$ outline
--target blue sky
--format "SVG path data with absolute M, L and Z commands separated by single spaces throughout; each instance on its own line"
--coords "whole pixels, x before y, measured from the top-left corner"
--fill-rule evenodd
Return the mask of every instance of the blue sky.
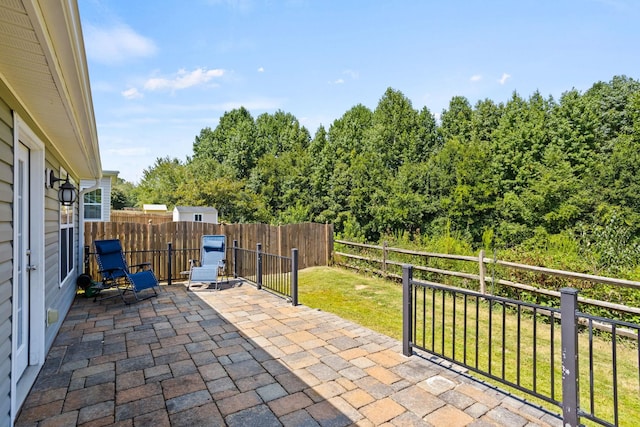
M 464 96 L 473 104 L 482 98 L 505 103 L 514 91 L 527 98 L 537 89 L 544 96 L 558 96 L 574 87 L 582 92 L 598 81 L 608 81 L 617 74 L 640 78 L 640 0 L 301 0 L 79 0 L 103 169 L 119 171 L 122 178 L 137 183 L 158 157 L 174 157 L 184 161 L 192 152 L 192 143 L 203 127 L 215 128 L 223 113 L 244 105 L 254 116 L 279 110 L 293 114 L 313 135 L 320 124 L 328 129 L 332 122 L 358 103 L 374 109 L 388 86 L 402 92 L 418 110 L 425 106 L 438 117 L 453 96 Z

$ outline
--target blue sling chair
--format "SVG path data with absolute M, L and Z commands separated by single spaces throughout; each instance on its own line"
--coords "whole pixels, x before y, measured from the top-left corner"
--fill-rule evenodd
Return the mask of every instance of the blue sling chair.
M 201 239 L 201 247 L 199 264 L 194 260 L 190 260 L 190 267 L 188 287 L 189 290 L 192 282 L 209 283 L 215 284 L 215 289 L 218 290 L 219 277 L 226 276 L 225 254 L 226 246 L 226 239 L 224 235 L 203 235 Z
M 120 296 L 126 305 L 130 303 L 125 297 L 125 293 L 130 290 L 133 294 L 136 302 L 157 295 L 156 289 L 159 285 L 157 278 L 150 268 L 150 262 L 130 266 L 138 271 L 132 273 L 124 257 L 120 240 L 118 239 L 110 239 L 108 240 L 98 240 L 94 241 L 97 261 L 102 279 L 102 285 L 103 289 L 116 287 L 118 294 L 101 299 L 105 299 Z M 139 293 L 148 289 L 152 289 L 154 293 L 141 298 Z

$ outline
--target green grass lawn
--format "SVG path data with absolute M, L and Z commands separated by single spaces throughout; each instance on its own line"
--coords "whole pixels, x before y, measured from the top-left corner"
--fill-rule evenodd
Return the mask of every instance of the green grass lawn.
M 391 337 L 401 340 L 402 328 L 402 287 L 391 282 L 374 277 L 369 277 L 338 268 L 322 267 L 312 267 L 299 272 L 299 302 L 308 306 L 329 312 Z
M 332 313 L 399 340 L 402 336 L 402 288 L 399 284 L 376 277 L 367 276 L 340 268 L 317 267 L 302 270 L 299 275 L 299 299 L 300 303 Z M 516 372 L 517 342 L 516 332 L 517 318 L 513 310 L 505 310 L 505 331 L 503 344 L 502 321 L 503 314 L 500 306 L 491 311 L 492 323 L 492 335 L 488 333 L 489 312 L 484 305 L 480 311 L 478 322 L 478 367 L 488 368 L 488 342 L 492 345 L 492 371 L 494 375 L 502 376 L 502 357 L 505 365 L 504 377 L 525 387 L 532 387 L 535 378 L 538 391 L 547 391 L 550 387 L 551 357 L 554 361 L 554 381 L 556 400 L 561 398 L 561 348 L 559 323 L 554 325 L 554 355 L 550 351 L 551 329 L 550 323 L 536 322 L 537 333 L 536 347 L 537 359 L 535 372 L 532 355 L 533 341 L 531 316 L 521 316 L 521 347 L 519 355 L 521 363 L 520 378 Z M 640 392 L 637 343 L 627 343 L 617 345 L 618 375 L 619 425 L 636 426 L 640 424 Z M 594 357 L 594 403 L 597 415 L 613 422 L 612 410 L 613 392 L 611 365 L 611 342 L 596 336 L 593 341 Z M 451 325 L 454 303 L 456 307 L 456 333 L 455 340 L 456 356 L 460 357 L 465 341 L 462 332 L 464 327 L 462 298 L 449 297 L 444 300 L 445 314 L 444 346 L 442 342 L 443 333 L 441 325 L 435 325 L 435 341 L 431 341 L 431 332 L 416 337 L 417 343 L 444 353 L 451 358 L 454 342 Z M 586 333 L 579 336 L 580 358 L 580 387 L 582 407 L 589 409 L 589 383 L 588 344 Z M 468 307 L 466 344 L 470 349 L 476 345 L 475 311 Z M 443 308 L 441 294 L 437 295 L 435 306 L 436 319 L 440 319 Z M 528 397 L 532 401 L 543 405 L 555 412 L 561 412 L 559 407 Z M 521 396 L 525 394 L 494 382 L 501 387 Z M 427 313 L 431 310 L 430 300 L 425 304 Z M 466 363 L 473 365 L 475 360 L 473 355 Z M 582 423 L 592 425 L 583 418 Z

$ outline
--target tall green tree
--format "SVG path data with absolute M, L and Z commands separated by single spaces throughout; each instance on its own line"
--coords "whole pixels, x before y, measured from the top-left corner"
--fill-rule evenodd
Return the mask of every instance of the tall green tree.
M 218 126 L 213 130 L 205 127 L 196 138 L 194 144 L 194 159 L 212 158 L 221 163 L 227 164 L 231 169 L 235 177 L 239 179 L 247 178 L 260 157 L 265 153 L 265 148 L 257 142 L 256 133 L 256 124 L 248 110 L 243 107 L 225 113 L 220 119 Z
M 116 210 L 121 210 L 127 207 L 132 207 L 136 206 L 136 202 L 137 200 L 135 192 L 135 185 L 117 176 L 111 188 L 111 209 Z
M 348 220 L 356 227 L 355 221 L 349 207 L 349 197 L 353 190 L 354 186 L 350 171 L 352 164 L 360 154 L 367 150 L 367 136 L 372 124 L 373 112 L 364 106 L 359 104 L 349 110 L 340 118 L 335 120 L 329 128 L 326 147 L 322 154 L 327 160 L 327 166 L 332 165 L 332 172 L 330 176 L 330 184 L 326 189 L 327 195 L 325 199 L 327 203 L 325 209 L 321 214 L 321 219 L 334 223 L 337 232 L 342 232 Z
M 373 113 L 372 126 L 369 131 L 367 139 L 372 149 L 380 154 L 383 163 L 386 168 L 393 171 L 397 170 L 402 164 L 408 161 L 412 161 L 411 155 L 423 148 L 418 146 L 418 132 L 419 114 L 413 108 L 410 100 L 404 96 L 401 92 L 388 88 Z
M 165 204 L 172 207 L 178 203 L 179 199 L 176 189 L 177 185 L 184 181 L 184 164 L 176 158 L 165 157 L 163 158 L 157 158 L 153 166 L 143 170 L 143 175 L 139 184 L 136 188 L 135 195 L 138 201 L 138 206 L 145 204 Z
M 278 156 L 281 153 L 289 152 L 296 149 L 306 149 L 309 144 L 311 138 L 307 129 L 299 123 L 296 117 L 291 114 L 278 110 L 273 114 L 263 113 L 256 120 L 256 134 L 255 143 L 261 153 L 267 153 Z
M 473 112 L 470 103 L 465 97 L 459 96 L 454 96 L 449 104 L 449 108 L 442 111 L 440 119 L 440 124 L 439 131 L 444 142 L 456 137 L 462 140 L 467 141 L 471 140 L 472 132 L 472 124 Z

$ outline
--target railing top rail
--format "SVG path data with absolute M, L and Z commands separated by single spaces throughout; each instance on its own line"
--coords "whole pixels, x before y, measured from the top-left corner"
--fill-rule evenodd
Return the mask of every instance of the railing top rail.
M 287 256 L 268 253 L 261 251 L 262 256 L 267 257 L 276 258 L 284 260 L 292 260 L 291 256 Z M 232 249 L 237 249 L 238 251 L 242 251 L 250 253 L 257 254 L 257 250 L 253 249 L 248 249 L 237 247 L 232 247 Z
M 493 301 L 504 303 L 511 305 L 518 305 L 534 309 L 560 314 L 560 309 L 549 306 L 545 306 L 522 301 L 518 301 L 503 297 L 480 293 L 476 291 L 459 288 L 428 281 L 412 279 L 411 284 L 413 285 L 417 285 L 443 291 L 454 292 L 458 294 L 466 295 Z
M 290 256 L 286 256 L 274 254 L 264 253 L 263 251 L 262 255 L 265 257 L 268 257 L 283 260 L 289 260 L 289 262 L 292 258 Z
M 582 312 L 577 312 L 576 315 L 580 318 L 591 320 L 605 324 L 616 325 L 616 327 L 622 327 L 631 329 L 636 331 L 636 335 L 640 337 L 640 324 L 638 324 L 621 320 L 604 317 L 590 314 Z

